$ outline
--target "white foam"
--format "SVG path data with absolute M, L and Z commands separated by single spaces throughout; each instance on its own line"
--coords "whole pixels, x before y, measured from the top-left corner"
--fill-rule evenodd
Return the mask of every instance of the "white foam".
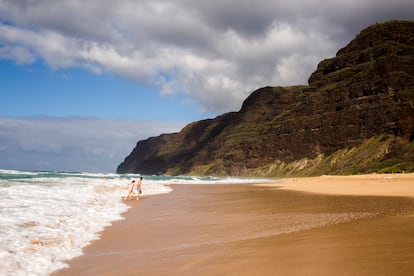
M 64 261 L 82 254 L 81 250 L 93 240 L 99 238 L 99 233 L 113 221 L 122 219 L 121 214 L 129 208 L 121 200 L 121 196 L 126 195 L 129 181 L 121 176 L 112 174 L 107 175 L 80 173 L 73 174 L 67 173 L 39 173 L 8 171 L 2 170 L 3 176 L 0 182 L 0 275 L 47 275 L 57 269 L 65 267 Z M 156 183 L 149 183 L 145 186 L 144 195 L 170 192 L 171 188 Z M 22 175 L 30 175 L 34 177 L 21 178 Z
M 4 170 L 0 169 L 0 174 L 4 174 L 17 175 L 37 175 L 40 173 L 38 172 L 29 172 L 25 171 L 25 172 L 14 170 Z

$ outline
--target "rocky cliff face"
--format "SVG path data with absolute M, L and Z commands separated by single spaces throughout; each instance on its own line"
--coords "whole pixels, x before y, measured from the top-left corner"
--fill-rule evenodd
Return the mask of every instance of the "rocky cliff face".
M 213 119 L 191 123 L 178 133 L 166 134 L 139 142 L 132 152 L 117 169 L 118 173 L 136 172 L 147 174 L 195 174 L 240 175 L 259 174 L 264 175 L 297 174 L 346 173 L 349 171 L 331 169 L 341 163 L 341 159 L 336 158 L 335 162 L 327 165 L 327 160 L 340 151 L 360 146 L 370 139 L 381 137 L 377 142 L 378 147 L 360 157 L 365 167 L 358 171 L 363 172 L 373 170 L 372 162 L 387 164 L 375 168 L 380 169 L 401 162 L 405 170 L 414 170 L 414 150 L 412 145 L 414 138 L 414 21 L 393 21 L 374 25 L 364 30 L 334 57 L 320 62 L 317 69 L 310 77 L 308 86 L 280 87 L 266 87 L 253 92 L 244 102 L 239 112 L 228 113 Z M 388 145 L 379 156 L 375 151 L 384 144 Z M 396 158 L 400 161 L 386 162 Z M 285 169 L 290 166 L 289 174 Z M 367 158 L 372 161 L 363 162 Z M 373 155 L 380 157 L 372 159 Z

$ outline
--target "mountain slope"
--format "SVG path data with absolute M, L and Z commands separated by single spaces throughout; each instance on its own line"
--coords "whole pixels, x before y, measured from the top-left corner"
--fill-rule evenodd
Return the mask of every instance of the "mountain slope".
M 316 71 L 311 75 L 307 86 L 280 87 L 265 87 L 254 92 L 246 99 L 238 112 L 227 113 L 212 119 L 195 122 L 188 125 L 178 133 L 166 134 L 139 142 L 132 152 L 117 168 L 118 173 L 135 172 L 147 174 L 204 174 L 227 175 L 312 175 L 328 173 L 351 173 L 394 170 L 414 171 L 414 156 L 413 152 L 414 124 L 414 21 L 392 21 L 371 26 L 364 30 L 334 57 L 320 62 Z M 359 163 L 350 165 L 350 160 L 354 160 L 354 153 Z

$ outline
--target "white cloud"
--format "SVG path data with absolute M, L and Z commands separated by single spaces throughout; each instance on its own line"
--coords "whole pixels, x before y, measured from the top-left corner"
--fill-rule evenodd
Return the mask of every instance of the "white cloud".
M 0 118 L 0 158 L 0 168 L 21 169 L 56 170 L 113 172 L 134 147 L 137 141 L 164 133 L 176 132 L 185 125 L 181 122 L 155 122 L 110 120 L 91 118 L 61 118 L 43 117 L 21 118 Z
M 15 61 L 15 63 L 20 65 L 25 64 L 29 64 L 33 63 L 36 59 L 36 57 L 27 49 L 23 47 L 19 46 L 6 46 L 4 47 L 0 47 L 0 59 L 9 59 Z
M 304 84 L 320 60 L 332 56 L 362 29 L 373 23 L 397 18 L 412 19 L 412 1 L 404 0 L 387 1 L 383 0 L 350 1 L 346 0 L 331 1 L 317 0 L 268 1 L 264 0 L 246 1 L 209 1 L 187 0 L 97 1 L 54 1 L 50 0 L 28 1 L 16 1 L 0 0 L 0 58 L 14 60 L 19 64 L 27 64 L 39 57 L 55 68 L 84 67 L 98 73 L 106 70 L 142 84 L 157 87 L 161 93 L 186 93 L 208 111 L 219 113 L 239 108 L 242 100 L 253 90 L 263 85 L 281 85 Z

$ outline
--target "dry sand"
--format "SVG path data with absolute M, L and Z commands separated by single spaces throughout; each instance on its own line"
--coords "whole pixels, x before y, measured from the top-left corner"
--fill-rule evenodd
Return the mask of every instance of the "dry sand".
M 392 196 L 403 196 L 414 197 L 414 176 L 413 172 L 408 174 L 373 174 L 344 176 L 330 176 L 326 175 L 318 177 L 290 178 L 283 179 L 278 183 L 272 184 L 268 184 L 268 186 L 281 186 L 281 189 L 324 194 L 339 195 L 353 195 Z
M 414 269 L 414 198 L 390 196 L 414 196 L 414 175 L 372 175 L 342 177 L 328 176 L 313 178 L 285 179 L 272 185 L 192 185 L 174 186 L 171 194 L 148 197 L 142 200 L 130 203 L 132 207 L 125 214 L 126 219 L 115 223 L 104 231 L 100 240 L 94 242 L 84 250 L 84 255 L 70 261 L 68 269 L 58 271 L 54 275 L 413 275 Z

